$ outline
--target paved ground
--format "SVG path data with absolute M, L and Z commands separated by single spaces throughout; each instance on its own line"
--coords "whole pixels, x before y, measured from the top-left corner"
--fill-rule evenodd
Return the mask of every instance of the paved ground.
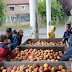
M 31 29 L 29 28 L 30 29 L 27 28 L 25 29 L 24 30 L 24 34 L 22 43 L 28 39 L 31 38 Z M 65 28 L 63 27 L 59 28 L 57 28 L 55 32 L 56 38 L 62 38 L 63 36 L 63 32 L 64 34 Z M 39 29 L 39 38 L 46 38 L 47 36 L 46 32 L 47 34 L 47 29 L 46 28 L 43 28 Z M 0 34 L 5 34 L 5 31 L 0 31 Z

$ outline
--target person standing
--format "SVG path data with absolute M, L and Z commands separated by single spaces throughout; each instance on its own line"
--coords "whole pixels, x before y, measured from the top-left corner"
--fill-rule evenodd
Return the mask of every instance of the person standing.
M 47 38 L 55 38 L 55 33 L 54 33 L 56 29 L 56 27 L 55 26 L 51 26 L 50 29 L 49 33 L 48 34 Z
M 23 34 L 23 32 L 24 34 L 23 29 L 19 29 L 17 33 L 17 37 L 16 37 L 18 41 L 18 47 L 21 43 L 22 45 L 22 40 Z

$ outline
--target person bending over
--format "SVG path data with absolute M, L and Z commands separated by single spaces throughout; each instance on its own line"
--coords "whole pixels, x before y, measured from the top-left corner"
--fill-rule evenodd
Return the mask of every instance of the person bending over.
M 17 55 L 17 53 L 13 53 L 11 49 L 7 44 L 8 43 L 8 39 L 6 35 L 0 35 L 0 62 L 4 59 L 9 55 L 10 56 L 13 58 Z

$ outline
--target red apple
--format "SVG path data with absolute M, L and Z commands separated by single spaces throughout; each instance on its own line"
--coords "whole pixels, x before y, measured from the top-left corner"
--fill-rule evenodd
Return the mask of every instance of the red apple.
M 17 66 L 14 66 L 13 69 L 14 70 L 16 71 L 17 70 Z
M 51 71 L 51 66 L 50 67 L 49 65 L 48 70 Z
M 48 68 L 46 66 L 44 69 L 44 72 L 47 72 L 48 70 Z
M 35 63 L 34 62 L 33 67 L 37 67 L 39 66 Z
M 42 66 L 39 67 L 42 69 L 44 69 L 44 67 Z
M 61 72 L 66 72 L 66 69 L 62 69 Z
M 36 68 L 34 68 L 34 71 L 38 72 L 39 70 Z

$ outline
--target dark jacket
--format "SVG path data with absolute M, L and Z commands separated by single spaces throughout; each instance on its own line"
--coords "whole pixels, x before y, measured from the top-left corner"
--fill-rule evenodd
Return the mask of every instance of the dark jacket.
M 0 43 L 0 62 L 8 56 L 8 55 L 12 57 L 13 59 L 17 54 L 12 52 L 11 48 L 9 47 L 4 43 Z
M 16 37 L 11 34 L 10 38 L 9 36 L 8 39 L 8 44 L 12 45 L 11 46 L 11 49 L 14 50 L 18 43 L 18 41 L 17 41 Z
M 70 36 L 70 30 L 69 32 L 68 30 L 64 32 L 64 37 L 63 35 L 64 40 L 64 44 L 67 40 L 68 43 L 68 39 Z
M 22 42 L 22 36 L 21 36 L 17 34 L 16 39 L 17 37 L 18 43 L 18 47 Z

